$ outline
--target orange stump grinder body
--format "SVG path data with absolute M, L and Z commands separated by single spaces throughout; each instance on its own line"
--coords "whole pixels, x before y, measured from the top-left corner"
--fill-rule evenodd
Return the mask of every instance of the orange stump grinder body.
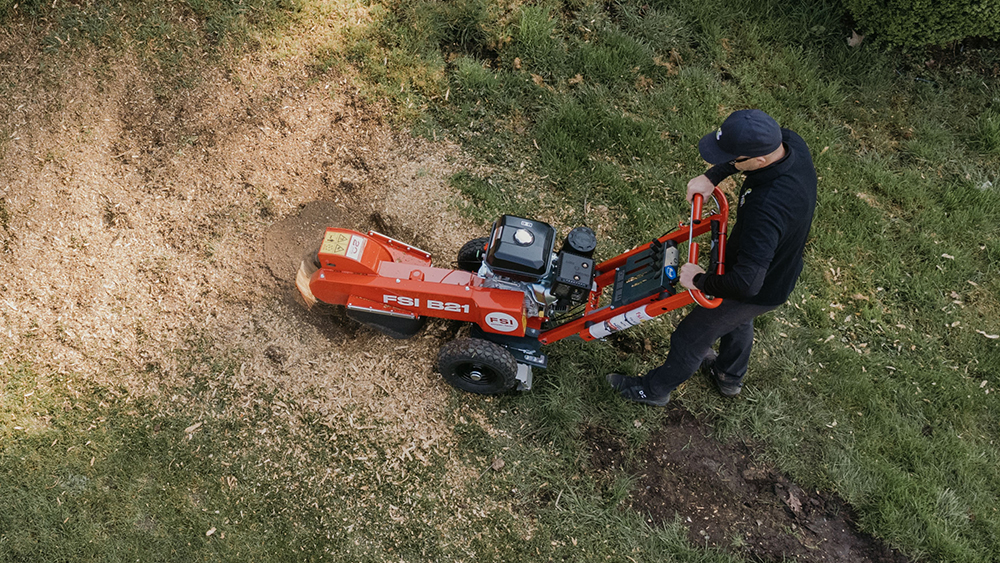
M 593 258 L 597 237 L 586 227 L 573 228 L 556 251 L 556 229 L 542 222 L 506 215 L 495 221 L 490 236 L 469 241 L 458 253 L 458 270 L 432 267 L 430 254 L 376 232 L 363 233 L 329 227 L 316 254 L 302 264 L 295 283 L 310 308 L 318 302 L 346 308 L 347 316 L 398 339 L 416 335 L 429 316 L 471 323 L 470 336 L 447 343 L 438 355 L 438 369 L 450 384 L 470 392 L 490 394 L 531 387 L 531 368 L 548 365 L 540 347 L 574 335 L 588 341 L 601 338 L 692 303 L 711 308 L 722 303 L 695 290 L 676 292 L 679 243 L 688 242 L 688 262 L 697 263 L 700 246 L 693 239 L 708 232 L 711 241 L 709 271 L 723 274 L 729 209 L 724 195 L 717 188 L 712 195 L 718 211 L 702 218 L 702 197 L 694 197 L 690 223 L 618 256 L 597 264 Z

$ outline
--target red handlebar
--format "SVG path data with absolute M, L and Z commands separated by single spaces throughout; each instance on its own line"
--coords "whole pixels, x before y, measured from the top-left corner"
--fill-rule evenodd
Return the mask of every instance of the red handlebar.
M 715 308 L 722 304 L 722 298 L 713 298 L 709 299 L 702 291 L 693 288 L 689 292 L 694 301 L 704 308 Z M 692 214 L 691 223 L 689 227 L 693 235 L 693 232 L 695 220 L 700 220 L 702 212 L 703 196 L 699 194 L 695 194 L 692 199 Z M 698 243 L 693 242 L 693 236 L 689 240 L 688 263 L 697 264 L 698 259 L 699 247 Z

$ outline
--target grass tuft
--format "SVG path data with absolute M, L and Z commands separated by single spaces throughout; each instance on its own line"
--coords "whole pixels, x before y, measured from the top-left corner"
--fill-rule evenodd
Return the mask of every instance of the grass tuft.
M 1000 114 L 995 110 L 990 109 L 980 114 L 976 120 L 973 141 L 973 145 L 982 152 L 989 155 L 1000 155 Z

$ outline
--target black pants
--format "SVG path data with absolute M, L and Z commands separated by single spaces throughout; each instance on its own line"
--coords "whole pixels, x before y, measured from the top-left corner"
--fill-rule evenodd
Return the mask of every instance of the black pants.
M 697 306 L 679 323 L 671 336 L 671 346 L 665 363 L 644 376 L 644 385 L 653 397 L 662 397 L 691 377 L 710 353 L 714 342 L 720 341 L 718 356 L 714 368 L 734 378 L 741 379 L 746 373 L 753 341 L 753 319 L 780 306 L 778 305 L 757 305 L 744 303 L 726 298 L 719 307 L 712 309 Z

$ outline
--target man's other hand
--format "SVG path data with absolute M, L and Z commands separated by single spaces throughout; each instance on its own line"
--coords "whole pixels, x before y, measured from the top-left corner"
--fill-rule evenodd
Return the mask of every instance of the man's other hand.
M 694 194 L 701 194 L 704 200 L 711 197 L 715 187 L 706 175 L 702 174 L 692 179 L 688 182 L 687 189 L 686 198 L 688 202 L 692 202 Z
M 693 279 L 697 274 L 705 273 L 705 270 L 697 264 L 686 263 L 681 267 L 679 281 L 684 288 L 694 290 L 698 289 L 695 285 Z

